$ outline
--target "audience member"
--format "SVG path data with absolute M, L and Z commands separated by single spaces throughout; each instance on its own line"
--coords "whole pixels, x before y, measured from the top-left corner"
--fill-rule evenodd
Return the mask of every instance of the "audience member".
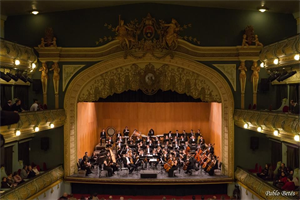
M 15 183 L 19 184 L 24 182 L 24 181 L 18 173 L 19 172 L 14 172 L 13 177 L 13 178 L 15 182 Z
M 68 195 L 70 196 L 68 200 L 77 200 L 73 195 L 73 194 Z
M 17 184 L 13 178 L 12 173 L 10 173 L 7 177 L 7 181 L 10 186 L 11 184 L 11 187 L 16 187 L 17 185 Z
M 66 192 L 62 194 L 64 195 L 60 197 L 59 200 L 68 200 L 68 194 Z
M 3 111 L 13 111 L 12 108 L 12 102 L 13 101 L 9 100 L 8 99 L 7 104 L 5 104 L 2 108 Z
M 40 172 L 38 170 L 36 165 L 35 165 L 32 170 L 34 171 L 35 175 L 38 175 Z
M 22 179 L 26 179 L 27 178 L 29 173 L 28 168 L 28 166 L 26 165 L 24 165 L 22 170 L 21 171 L 20 175 Z
M 12 186 L 7 182 L 7 178 L 5 177 L 3 177 L 2 180 L 1 184 L 1 188 L 9 188 Z
M 268 179 L 269 167 L 269 166 L 270 165 L 266 164 L 264 169 L 263 169 L 261 173 L 257 173 L 257 176 L 265 180 Z
M 36 175 L 31 166 L 30 164 L 28 167 L 28 169 L 29 173 L 27 178 L 31 178 L 36 176 Z
M 299 105 L 296 101 L 292 100 L 290 102 L 291 106 L 290 107 L 290 112 L 296 114 L 300 113 L 299 112 Z
M 287 179 L 286 183 L 280 188 L 283 190 L 291 191 L 295 190 L 295 185 L 293 181 L 292 182 L 293 177 L 292 176 L 288 176 Z
M 34 103 L 31 105 L 30 110 L 31 111 L 38 111 L 39 110 L 39 106 L 38 101 L 37 99 L 34 99 Z
M 21 106 L 21 100 L 17 99 L 16 101 L 12 106 L 12 111 L 17 112 L 23 112 L 24 111 Z
M 282 171 L 281 174 L 280 178 L 274 181 L 273 185 L 279 188 L 280 188 L 287 182 L 287 178 L 285 173 Z

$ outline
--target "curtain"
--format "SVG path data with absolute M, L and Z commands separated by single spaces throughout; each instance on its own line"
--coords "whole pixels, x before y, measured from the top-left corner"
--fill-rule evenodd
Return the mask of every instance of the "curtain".
M 271 164 L 272 166 L 276 166 L 276 165 L 278 161 L 282 161 L 282 146 L 281 142 L 273 141 L 271 141 Z
M 22 160 L 24 165 L 28 165 L 30 164 L 29 159 L 29 141 L 27 142 L 19 143 L 18 148 L 18 160 Z
M 29 91 L 29 87 L 27 86 L 21 86 L 18 85 L 14 86 L 14 98 L 16 98 L 20 99 L 22 103 L 21 102 L 21 107 L 25 110 L 29 110 L 29 101 L 28 97 Z
M 292 100 L 293 100 L 299 103 L 300 98 L 299 94 L 300 96 L 300 84 L 293 84 L 289 86 L 290 90 L 289 88 L 289 99 Z
M 4 165 L 7 176 L 8 175 L 11 173 L 12 173 L 12 168 L 13 152 L 13 146 L 8 146 L 10 147 L 6 147 L 4 150 Z
M 288 98 L 287 87 L 287 85 L 276 85 L 276 107 L 275 107 L 276 109 L 280 107 L 282 103 L 282 99 L 287 98 Z
M 294 169 L 299 167 L 299 148 L 294 147 L 287 145 L 287 166 L 292 168 Z
M 2 107 L 6 104 L 8 100 L 12 100 L 12 85 L 1 85 L 1 105 Z
M 98 102 L 201 102 L 201 99 L 195 99 L 192 97 L 185 94 L 180 94 L 176 92 L 170 91 L 171 90 L 167 91 L 158 90 L 155 94 L 151 95 L 147 95 L 145 94 L 140 90 L 134 91 L 130 90 L 119 94 L 113 94 L 113 95 L 103 99 L 104 98 L 99 98 Z

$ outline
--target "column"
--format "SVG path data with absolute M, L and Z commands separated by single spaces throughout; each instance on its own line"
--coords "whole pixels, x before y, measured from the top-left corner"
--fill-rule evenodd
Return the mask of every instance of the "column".
M 59 72 L 60 74 L 60 69 L 57 61 L 52 65 L 52 69 L 51 67 L 50 71 L 53 71 L 53 82 L 55 97 L 55 109 L 58 109 L 59 107 L 59 84 L 60 76 Z
M 41 71 L 41 78 L 43 93 L 43 104 L 46 104 L 47 106 L 47 91 L 48 83 L 47 85 L 48 81 L 48 68 L 46 62 L 42 62 L 42 67 L 38 70 Z
M 258 85 L 259 77 L 260 67 L 258 65 L 258 61 L 254 60 L 253 63 L 253 64 L 251 68 L 253 72 L 251 77 L 251 81 L 253 85 L 253 105 L 257 105 L 257 93 Z
M 4 38 L 4 25 L 7 18 L 7 16 L 3 15 L 1 15 L 1 28 L 0 37 Z
M 241 95 L 241 109 L 244 109 L 245 107 L 245 94 L 246 78 L 246 74 L 247 68 L 245 66 L 245 60 L 243 60 L 243 62 L 242 60 L 238 69 L 240 70 L 239 81 L 240 79 Z

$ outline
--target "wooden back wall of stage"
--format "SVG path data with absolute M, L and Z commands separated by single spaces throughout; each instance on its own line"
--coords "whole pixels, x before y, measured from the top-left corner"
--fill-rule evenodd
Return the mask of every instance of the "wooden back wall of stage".
M 85 151 L 89 151 L 89 156 L 93 152 L 95 145 L 99 143 L 100 132 L 103 128 L 112 127 L 123 132 L 124 127 L 129 126 L 130 136 L 135 128 L 142 134 L 147 135 L 149 130 L 153 128 L 155 132 L 155 135 L 160 135 L 169 131 L 175 132 L 176 128 L 181 134 L 184 129 L 188 134 L 192 128 L 195 133 L 199 127 L 207 143 L 215 143 L 215 154 L 220 156 L 220 151 L 222 124 L 222 107 L 220 103 L 122 103 L 124 102 L 118 103 L 108 102 L 110 103 L 78 103 L 77 128 L 77 148 L 78 158 L 82 158 Z

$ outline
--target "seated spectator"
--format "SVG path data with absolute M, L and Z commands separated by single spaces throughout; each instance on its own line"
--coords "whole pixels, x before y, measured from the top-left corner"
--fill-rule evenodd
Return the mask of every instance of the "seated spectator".
M 72 193 L 71 195 L 70 193 L 69 198 L 68 200 L 76 200 L 78 199 L 74 197 Z
M 9 100 L 8 99 L 7 104 L 5 104 L 2 108 L 3 111 L 13 111 L 12 108 L 12 102 L 13 101 Z
M 36 176 L 36 175 L 31 166 L 30 164 L 28 167 L 28 169 L 29 173 L 27 178 L 31 178 Z
M 274 181 L 273 185 L 279 188 L 280 188 L 287 182 L 287 178 L 285 173 L 282 171 L 281 174 L 280 178 Z
M 35 102 L 31 105 L 30 110 L 31 111 L 38 111 L 39 109 L 38 100 L 36 99 L 32 100 Z
M 291 105 L 290 108 L 291 113 L 298 114 L 299 112 L 299 105 L 296 101 L 292 100 L 290 102 Z
M 286 168 L 284 163 L 281 163 L 281 165 L 278 170 L 276 179 L 279 179 L 281 174 L 282 174 L 283 171 L 285 174 L 285 176 L 288 172 L 287 173 L 287 168 Z
M 17 99 L 16 101 L 12 106 L 12 111 L 17 112 L 23 112 L 24 111 L 21 106 L 21 100 Z
M 288 176 L 287 178 L 287 182 L 281 187 L 282 190 L 293 191 L 295 190 L 295 186 L 294 182 L 292 182 L 293 177 L 292 176 Z
M 3 177 L 2 180 L 1 184 L 1 188 L 9 188 L 12 186 L 7 182 L 7 178 L 5 177 Z
M 10 185 L 12 186 L 10 187 L 16 187 L 18 183 L 17 184 L 13 178 L 12 173 L 10 173 L 7 177 L 7 181 L 9 184 Z
M 83 195 L 82 197 L 81 195 L 80 200 L 86 200 L 86 199 Z
M 24 165 L 22 170 L 21 171 L 20 175 L 22 179 L 26 179 L 27 178 L 29 173 L 28 168 L 28 166 L 26 165 Z
M 257 173 L 257 175 L 260 179 L 261 178 L 265 180 L 268 179 L 269 166 L 270 165 L 266 164 L 264 169 L 263 169 L 261 173 Z
M 39 172 L 36 165 L 35 165 L 32 170 L 33 170 L 36 175 L 40 174 L 39 173 Z
M 59 200 L 67 200 L 68 198 L 68 194 L 66 192 L 63 194 L 64 195 L 60 197 Z
M 97 198 L 97 193 L 94 193 L 92 197 L 92 200 L 99 200 L 98 196 Z
M 13 177 L 13 178 L 15 182 L 15 183 L 19 184 L 24 182 L 24 180 L 20 177 L 22 176 L 19 176 L 17 172 L 14 172 Z
M 267 180 L 269 180 L 273 181 L 274 175 L 274 173 L 272 165 L 269 165 L 268 178 Z

